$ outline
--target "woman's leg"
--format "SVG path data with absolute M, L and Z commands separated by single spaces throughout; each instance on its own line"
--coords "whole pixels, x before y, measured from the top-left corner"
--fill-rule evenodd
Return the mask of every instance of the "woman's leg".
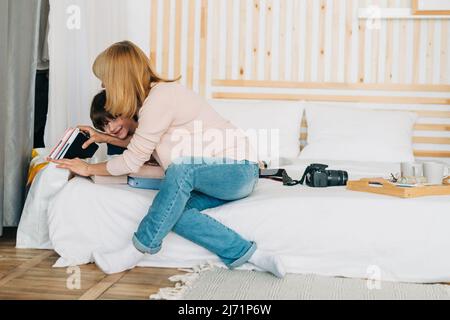
M 134 245 L 138 250 L 131 247 L 109 255 L 99 254 L 94 255 L 97 264 L 107 273 L 119 272 L 134 267 L 142 257 L 140 252 L 155 253 L 159 251 L 161 247 L 162 239 L 174 228 L 179 234 L 219 255 L 229 267 L 236 267 L 246 262 L 257 248 L 254 244 L 245 240 L 233 231 L 208 216 L 201 214 L 201 210 L 220 205 L 224 202 L 244 198 L 251 193 L 258 179 L 258 166 L 247 162 L 210 164 L 211 162 L 198 164 L 196 162 L 179 164 L 170 166 L 166 172 L 166 176 L 160 191 L 154 201 L 149 213 L 142 221 L 133 239 Z M 279 276 L 284 274 L 278 262 L 258 251 L 252 263 Z M 194 189 L 201 191 L 195 193 Z
M 213 218 L 201 212 L 201 211 L 223 205 L 229 201 L 218 199 L 196 191 L 193 191 L 182 215 L 174 227 L 172 231 L 181 236 L 201 246 L 217 255 L 229 268 L 235 268 L 245 263 L 256 250 L 256 244 L 246 240 L 234 231 Z
M 157 253 L 160 249 L 164 238 L 174 227 L 182 215 L 189 200 L 194 190 L 215 198 L 228 201 L 245 198 L 252 192 L 258 179 L 258 165 L 247 162 L 226 162 L 222 159 L 216 159 L 217 163 L 212 162 L 208 159 L 204 161 L 198 161 L 198 159 L 191 159 L 179 164 L 172 164 L 166 171 L 166 175 L 160 190 L 153 203 L 148 213 L 141 222 L 133 239 L 134 244 L 139 251 L 152 254 Z
M 194 191 L 186 207 L 186 209 L 174 227 L 172 231 L 189 240 L 205 248 L 214 253 L 230 268 L 236 268 L 247 262 L 251 263 L 263 270 L 270 272 L 276 276 L 282 278 L 285 274 L 284 267 L 279 257 L 256 248 L 256 244 L 244 239 L 238 234 L 211 217 L 202 213 L 203 210 L 216 207 L 228 202 Z

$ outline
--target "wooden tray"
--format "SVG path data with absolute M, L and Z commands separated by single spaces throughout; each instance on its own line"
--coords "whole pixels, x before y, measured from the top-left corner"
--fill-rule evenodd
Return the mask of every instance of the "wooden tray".
M 381 178 L 369 178 L 353 181 L 348 181 L 347 186 L 348 190 L 380 194 L 399 197 L 404 198 L 411 198 L 427 196 L 450 195 L 450 186 L 447 178 L 444 185 L 436 186 L 403 187 L 397 186 L 385 179 Z

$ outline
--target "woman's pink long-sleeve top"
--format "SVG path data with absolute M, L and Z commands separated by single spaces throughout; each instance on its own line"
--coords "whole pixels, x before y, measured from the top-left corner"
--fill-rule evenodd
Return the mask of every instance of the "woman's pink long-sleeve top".
M 107 169 L 110 174 L 115 176 L 137 172 L 142 165 L 149 160 L 155 150 L 155 157 L 164 170 L 176 159 L 182 157 L 195 157 L 218 158 L 238 160 L 247 160 L 257 162 L 257 158 L 244 132 L 219 115 L 203 98 L 178 83 L 158 83 L 151 90 L 139 111 L 139 124 L 126 150 L 123 154 L 112 159 L 107 164 Z

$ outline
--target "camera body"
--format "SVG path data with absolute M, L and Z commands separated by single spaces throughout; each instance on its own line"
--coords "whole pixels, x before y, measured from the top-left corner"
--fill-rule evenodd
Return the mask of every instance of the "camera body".
M 346 186 L 348 179 L 348 174 L 346 171 L 336 170 L 326 170 L 328 167 L 328 165 L 318 164 L 313 164 L 308 166 L 300 182 L 302 185 L 305 181 L 307 186 L 321 188 L 333 186 Z

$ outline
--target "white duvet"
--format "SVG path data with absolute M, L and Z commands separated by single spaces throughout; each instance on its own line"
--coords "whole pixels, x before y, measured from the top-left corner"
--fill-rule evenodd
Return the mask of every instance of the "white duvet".
M 288 272 L 400 281 L 417 282 L 450 282 L 450 232 L 450 196 L 431 197 L 406 200 L 393 197 L 349 191 L 342 187 L 318 189 L 301 186 L 285 187 L 275 181 L 261 180 L 255 191 L 250 197 L 205 212 L 238 232 L 246 238 L 255 241 L 260 248 L 279 254 L 284 261 Z M 56 266 L 84 264 L 92 261 L 92 252 L 96 250 L 108 251 L 123 247 L 130 240 L 141 219 L 146 213 L 156 193 L 151 191 L 133 189 L 126 186 L 97 185 L 85 178 L 73 178 L 49 202 L 47 217 L 49 239 L 56 252 L 61 256 Z M 174 234 L 170 234 L 165 240 L 161 252 L 153 256 L 148 255 L 140 266 L 190 267 L 209 261 L 215 263 L 220 262 L 212 253 Z M 351 179 L 367 176 L 387 176 L 392 172 L 399 172 L 398 165 L 380 164 L 334 163 L 332 168 L 349 170 Z M 298 179 L 305 167 L 305 163 L 297 162 L 286 167 L 291 175 Z M 22 243 L 22 247 L 33 247 L 33 243 L 20 240 L 24 235 L 19 232 L 18 244 Z M 31 223 L 29 217 L 23 224 Z

